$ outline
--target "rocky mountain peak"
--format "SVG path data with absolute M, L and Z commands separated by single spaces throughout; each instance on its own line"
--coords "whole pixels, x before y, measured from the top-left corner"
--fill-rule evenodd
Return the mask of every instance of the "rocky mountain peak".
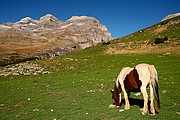
M 95 18 L 94 17 L 84 16 L 73 16 L 68 20 L 71 21 L 75 21 L 88 20 L 95 20 Z
M 68 20 L 65 22 L 72 23 L 90 23 L 90 22 L 94 24 L 95 23 L 96 23 L 100 24 L 98 20 L 96 18 L 87 16 L 73 16 Z
M 59 19 L 54 16 L 50 14 L 45 14 L 47 15 L 42 16 L 40 19 L 41 22 L 45 21 L 58 22 L 56 23 L 61 22 Z
M 37 21 L 29 17 L 24 17 L 26 18 L 23 18 L 19 21 L 14 24 L 31 24 L 29 23 L 36 24 L 37 22 Z
M 54 16 L 50 14 L 46 14 L 46 15 L 41 17 L 38 24 L 41 28 L 47 28 L 52 29 L 57 27 L 61 25 L 62 21 L 61 21 L 57 18 Z

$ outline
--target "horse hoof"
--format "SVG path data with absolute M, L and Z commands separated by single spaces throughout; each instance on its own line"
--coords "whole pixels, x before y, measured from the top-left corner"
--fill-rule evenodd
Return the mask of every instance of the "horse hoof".
M 155 113 L 152 113 L 149 115 L 154 116 L 155 116 Z
M 142 115 L 143 115 L 147 114 L 143 111 L 143 108 L 141 108 L 140 111 Z
M 128 110 L 130 109 L 130 107 L 126 107 L 123 109 Z
M 141 111 L 142 115 L 146 115 L 144 114 L 146 113 L 142 112 Z

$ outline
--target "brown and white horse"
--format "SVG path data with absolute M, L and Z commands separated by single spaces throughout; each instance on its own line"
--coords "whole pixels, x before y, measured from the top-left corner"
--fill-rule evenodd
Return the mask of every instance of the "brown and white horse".
M 159 114 L 160 110 L 160 104 L 158 88 L 158 77 L 157 72 L 154 66 L 155 65 L 143 64 L 139 64 L 133 68 L 127 67 L 123 68 L 117 78 L 116 82 L 114 86 L 114 90 L 110 91 L 112 92 L 112 98 L 113 98 L 115 103 L 114 104 L 116 108 L 120 107 L 121 103 L 121 93 L 123 90 L 125 102 L 125 108 L 123 109 L 127 110 L 130 109 L 130 106 L 128 98 L 129 98 L 130 92 L 142 92 L 142 93 L 144 100 L 144 106 L 142 112 L 143 116 L 144 115 L 148 112 L 148 95 L 146 89 L 149 85 L 150 89 L 150 113 L 153 115 L 155 115 L 155 110 L 156 107 L 156 110 Z M 154 107 L 154 106 L 155 103 L 155 108 Z

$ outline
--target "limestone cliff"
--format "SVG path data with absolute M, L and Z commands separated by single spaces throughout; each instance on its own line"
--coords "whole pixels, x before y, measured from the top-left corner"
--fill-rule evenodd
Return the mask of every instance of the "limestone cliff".
M 28 59 L 39 59 L 60 56 L 77 50 L 86 48 L 95 45 L 99 43 L 108 41 L 111 39 L 111 35 L 106 26 L 101 24 L 96 18 L 87 16 L 73 16 L 69 19 L 63 22 L 51 14 L 46 14 L 48 15 L 42 16 L 39 20 L 35 20 L 29 17 L 22 18 L 19 22 L 13 23 L 8 22 L 0 25 L 0 49 L 1 49 L 0 53 L 1 57 L 0 60 L 0 64 L 5 62 L 6 63 L 14 63 L 11 61 L 20 61 Z

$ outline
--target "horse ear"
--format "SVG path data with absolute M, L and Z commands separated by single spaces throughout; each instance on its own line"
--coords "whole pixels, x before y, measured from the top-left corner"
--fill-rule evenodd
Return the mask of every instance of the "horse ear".
M 110 91 L 113 95 L 114 91 L 114 90 L 110 90 Z

